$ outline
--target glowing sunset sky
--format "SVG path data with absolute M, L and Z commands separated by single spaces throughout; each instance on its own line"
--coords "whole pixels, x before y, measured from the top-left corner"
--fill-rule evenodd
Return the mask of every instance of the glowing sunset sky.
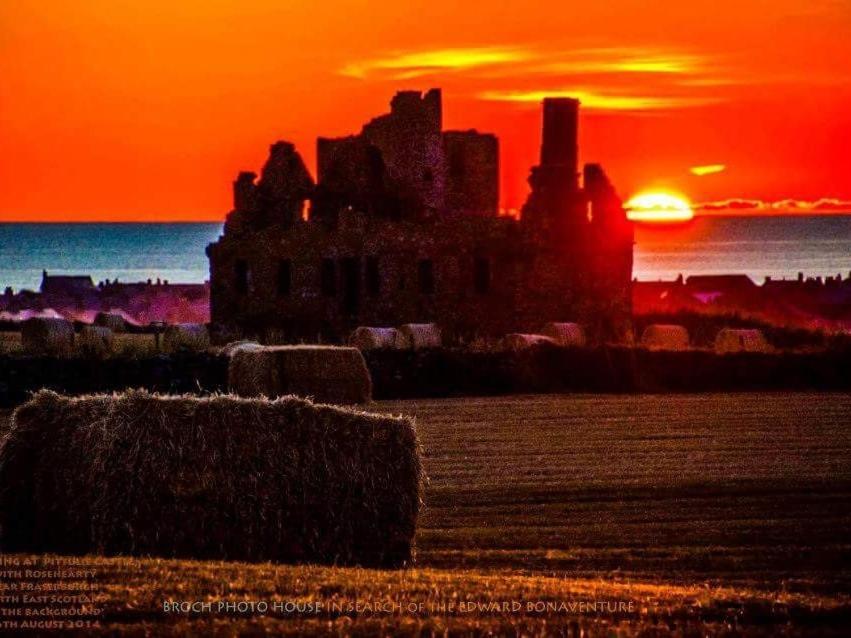
M 221 220 L 230 207 L 231 182 L 240 169 L 258 170 L 275 139 L 291 139 L 313 169 L 316 136 L 355 133 L 364 121 L 386 110 L 396 89 L 443 87 L 446 128 L 476 128 L 499 135 L 502 154 L 502 206 L 518 207 L 525 197 L 528 169 L 535 161 L 539 144 L 540 100 L 545 95 L 574 95 L 583 101 L 580 141 L 582 161 L 602 161 L 623 197 L 658 186 L 684 193 L 694 201 L 851 200 L 851 3 L 846 0 L 727 0 L 566 2 L 459 2 L 455 0 L 314 2 L 186 0 L 77 0 L 66 2 L 16 0 L 0 3 L 0 220 Z

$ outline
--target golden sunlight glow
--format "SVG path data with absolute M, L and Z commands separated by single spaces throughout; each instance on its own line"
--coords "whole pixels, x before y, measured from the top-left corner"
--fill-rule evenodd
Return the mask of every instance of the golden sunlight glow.
M 610 74 L 661 74 L 682 75 L 698 79 L 703 71 L 708 68 L 708 62 L 703 56 L 689 55 L 663 49 L 616 47 L 581 49 L 540 55 L 538 60 L 521 69 L 527 73 L 569 74 L 589 74 L 593 73 Z
M 695 72 L 698 67 L 697 56 L 648 56 L 644 57 L 628 58 L 616 64 L 616 70 L 639 73 L 685 74 Z
M 695 166 L 690 168 L 691 173 L 697 176 L 702 176 L 714 174 L 722 172 L 726 169 L 726 165 L 722 164 L 714 164 L 710 165 Z
M 647 96 L 604 94 L 582 89 L 559 89 L 555 90 L 510 91 L 485 91 L 478 94 L 479 99 L 490 101 L 501 101 L 523 103 L 537 106 L 545 97 L 572 97 L 580 100 L 583 108 L 605 111 L 626 111 L 667 110 L 697 106 L 714 102 L 712 98 L 655 97 Z
M 358 78 L 365 78 L 373 72 L 384 71 L 390 72 L 393 79 L 407 79 L 443 71 L 462 70 L 491 65 L 515 62 L 529 58 L 531 53 L 518 49 L 491 47 L 459 48 L 402 53 L 398 53 L 382 58 L 351 63 L 339 70 L 341 75 Z
M 690 221 L 694 216 L 694 212 L 688 200 L 680 195 L 662 192 L 645 192 L 635 196 L 627 202 L 626 207 L 628 218 L 633 221 L 661 223 Z

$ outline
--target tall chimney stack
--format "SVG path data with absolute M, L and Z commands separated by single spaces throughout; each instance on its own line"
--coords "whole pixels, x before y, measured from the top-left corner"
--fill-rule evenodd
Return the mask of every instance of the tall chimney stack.
M 544 98 L 543 103 L 543 127 L 540 165 L 544 167 L 560 167 L 565 174 L 570 176 L 572 185 L 577 186 L 578 162 L 578 118 L 579 100 L 572 98 Z

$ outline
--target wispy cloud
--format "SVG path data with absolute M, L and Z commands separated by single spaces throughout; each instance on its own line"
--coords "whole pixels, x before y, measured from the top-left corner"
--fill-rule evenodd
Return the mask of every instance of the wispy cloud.
M 410 51 L 397 51 L 347 63 L 338 73 L 352 78 L 378 80 L 406 80 L 420 77 L 463 78 L 467 90 L 484 100 L 519 103 L 536 102 L 547 96 L 569 96 L 579 98 L 585 107 L 594 110 L 617 111 L 658 111 L 692 107 L 719 102 L 719 97 L 701 95 L 702 91 L 686 87 L 681 82 L 709 77 L 711 63 L 707 58 L 687 52 L 653 47 L 601 47 L 559 51 L 517 46 L 492 46 L 488 47 L 465 47 Z
M 693 54 L 646 47 L 601 47 L 562 51 L 546 51 L 523 47 L 464 47 L 411 51 L 394 51 L 372 58 L 350 62 L 338 70 L 341 75 L 360 78 L 384 74 L 396 80 L 451 71 L 484 70 L 486 76 L 515 74 L 522 76 L 533 74 L 563 75 L 606 74 L 646 74 L 693 75 L 706 71 L 707 61 L 704 57 Z
M 384 73 L 395 79 L 405 79 L 444 72 L 474 69 L 480 67 L 510 64 L 530 59 L 534 54 L 523 49 L 491 47 L 480 47 L 476 48 L 452 48 L 411 52 L 395 52 L 381 57 L 349 63 L 339 70 L 342 75 L 358 78 L 365 78 L 373 74 Z
M 832 198 L 823 198 L 816 200 L 808 200 L 788 199 L 773 201 L 768 201 L 756 199 L 734 198 L 726 200 L 696 204 L 693 207 L 695 211 L 706 213 L 733 213 L 747 211 L 767 214 L 776 213 L 799 213 L 803 214 L 822 213 L 851 213 L 851 201 Z
M 703 176 L 715 174 L 722 172 L 726 170 L 726 165 L 722 164 L 712 164 L 706 165 L 694 166 L 689 169 L 692 174 L 698 176 Z
M 529 66 L 528 71 L 533 73 L 566 74 L 639 74 L 692 75 L 702 72 L 706 69 L 707 61 L 704 57 L 677 51 L 669 51 L 657 48 L 627 47 L 599 47 L 549 54 L 538 64 Z
M 518 90 L 496 90 L 479 92 L 478 97 L 484 100 L 539 104 L 545 97 L 572 97 L 578 99 L 584 108 L 603 111 L 641 111 L 666 110 L 706 105 L 715 102 L 715 98 L 708 98 L 677 96 L 660 96 L 605 93 L 583 88 L 559 88 L 553 89 Z

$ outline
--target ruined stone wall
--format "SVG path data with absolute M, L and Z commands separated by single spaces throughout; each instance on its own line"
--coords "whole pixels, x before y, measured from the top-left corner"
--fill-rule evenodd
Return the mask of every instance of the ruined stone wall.
M 343 339 L 357 325 L 392 326 L 407 322 L 437 321 L 449 336 L 457 338 L 484 335 L 498 336 L 517 331 L 538 331 L 545 322 L 580 320 L 578 304 L 584 296 L 558 249 L 537 244 L 519 221 L 500 218 L 451 218 L 428 223 L 376 223 L 361 215 L 344 216 L 336 229 L 308 223 L 298 224 L 286 232 L 273 229 L 248 239 L 224 239 L 209 248 L 212 282 L 211 301 L 213 322 L 251 334 L 267 334 L 271 329 L 290 339 L 307 338 Z M 249 271 L 247 286 L 241 289 L 236 280 L 241 271 L 240 261 Z M 333 290 L 324 287 L 329 263 L 333 264 Z M 378 289 L 374 288 L 368 271 L 378 265 Z M 281 263 L 290 278 L 289 285 L 280 286 Z M 430 272 L 431 285 L 424 287 L 423 275 Z
M 368 121 L 359 135 L 318 141 L 318 182 L 315 186 L 291 143 L 275 143 L 258 182 L 252 173 L 241 173 L 234 186 L 235 210 L 229 215 L 222 238 L 210 247 L 212 321 L 245 334 L 288 339 L 342 339 L 357 325 L 391 326 L 409 322 L 437 321 L 450 338 L 536 331 L 548 321 L 580 321 L 599 340 L 622 339 L 628 335 L 631 311 L 632 229 L 617 195 L 599 165 L 586 166 L 582 189 L 576 173 L 577 100 L 545 100 L 541 160 L 530 176 L 532 191 L 518 220 L 497 218 L 499 173 L 498 144 L 496 137 L 471 131 L 442 132 L 441 92 L 400 91 L 392 100 L 390 112 Z M 306 199 L 312 200 L 309 220 L 300 214 Z
M 448 212 L 466 214 L 494 216 L 498 214 L 499 198 L 499 147 L 497 138 L 490 134 L 483 134 L 472 131 L 448 131 L 443 133 L 444 153 L 446 165 L 446 196 L 445 205 Z
M 379 116 L 364 125 L 359 135 L 333 139 L 320 138 L 317 145 L 319 196 L 317 209 L 324 215 L 334 216 L 342 204 L 368 213 L 409 218 L 427 216 L 443 211 L 445 201 L 445 170 L 442 139 L 442 112 L 440 91 L 435 89 L 422 94 L 417 91 L 400 91 L 392 100 L 390 113 Z
M 240 172 L 233 185 L 234 208 L 226 219 L 225 228 L 226 234 L 241 234 L 254 232 L 273 225 L 290 226 L 302 218 L 305 201 L 313 194 L 315 185 L 313 179 L 292 143 L 279 141 L 270 146 L 269 156 L 261 172 L 259 180 L 255 182 L 256 174 L 249 172 Z
M 403 211 L 380 151 L 361 136 L 350 136 L 342 138 L 318 138 L 317 146 L 318 187 L 314 195 L 312 209 L 316 218 L 329 222 L 335 222 L 341 210 L 350 207 L 368 214 L 389 217 L 400 217 Z

